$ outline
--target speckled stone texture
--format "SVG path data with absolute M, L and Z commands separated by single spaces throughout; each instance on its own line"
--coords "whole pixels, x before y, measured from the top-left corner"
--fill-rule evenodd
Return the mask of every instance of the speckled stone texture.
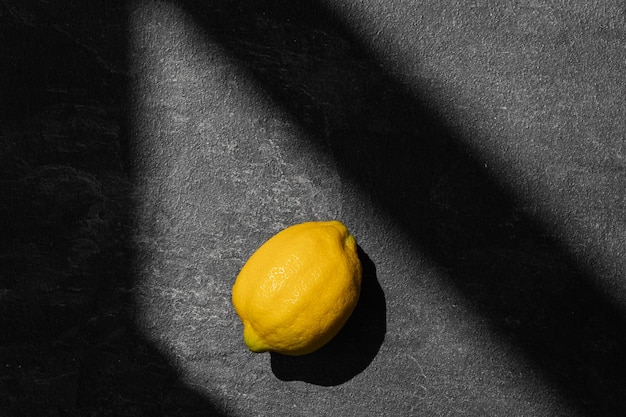
M 378 0 L 335 2 L 145 0 L 90 2 L 89 6 L 49 2 L 2 0 L 0 4 L 0 174 L 0 415 L 101 416 L 381 416 L 621 416 L 626 415 L 626 161 L 626 7 L 618 1 L 571 3 L 552 1 L 486 2 Z M 342 220 L 357 238 L 365 271 L 362 298 L 347 326 L 330 344 L 314 354 L 297 358 L 247 352 L 241 338 L 242 327 L 230 303 L 230 287 L 247 257 L 270 236 L 292 223 L 335 218 Z

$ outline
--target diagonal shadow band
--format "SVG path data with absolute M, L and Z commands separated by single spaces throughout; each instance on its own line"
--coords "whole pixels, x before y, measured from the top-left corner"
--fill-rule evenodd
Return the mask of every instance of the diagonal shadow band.
M 211 41 L 216 41 L 247 69 L 270 97 L 294 117 L 324 151 L 331 152 L 345 175 L 356 181 L 369 196 L 389 214 L 438 265 L 447 268 L 451 281 L 489 322 L 504 341 L 517 347 L 556 385 L 567 399 L 583 413 L 610 415 L 621 413 L 626 406 L 623 388 L 626 384 L 626 325 L 609 300 L 591 285 L 591 277 L 564 247 L 517 207 L 511 193 L 503 188 L 483 170 L 481 161 L 474 159 L 446 123 L 428 109 L 428 104 L 412 94 L 396 79 L 384 70 L 358 39 L 318 2 L 252 1 L 239 0 L 230 2 L 177 0 L 205 31 Z

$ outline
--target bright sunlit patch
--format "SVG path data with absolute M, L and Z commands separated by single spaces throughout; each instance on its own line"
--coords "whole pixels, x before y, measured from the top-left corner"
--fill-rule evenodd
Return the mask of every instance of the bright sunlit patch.
M 345 173 L 345 164 L 311 144 L 311 133 L 297 123 L 293 108 L 281 107 L 252 75 L 251 65 L 210 35 L 202 20 L 170 2 L 135 1 L 130 16 L 130 61 L 132 104 L 132 143 L 135 190 L 136 298 L 140 328 L 181 370 L 185 381 L 221 397 L 235 410 L 251 411 L 265 390 L 281 394 L 262 403 L 271 409 L 288 407 L 320 411 L 310 404 L 327 403 L 356 410 L 373 404 L 382 408 L 401 397 L 407 413 L 433 409 L 432 414 L 457 411 L 469 403 L 482 405 L 534 415 L 563 413 L 562 393 L 537 371 L 528 353 L 511 341 L 489 319 L 500 313 L 484 314 L 453 282 L 449 265 L 439 265 L 425 254 L 431 249 L 390 214 L 403 208 L 384 206 L 367 184 L 355 184 Z M 241 348 L 241 328 L 230 303 L 232 284 L 245 260 L 265 239 L 292 223 L 332 218 L 344 220 L 374 263 L 388 303 L 388 324 L 385 342 L 371 366 L 338 390 L 324 390 L 312 385 L 288 385 L 272 376 L 268 363 L 259 356 L 251 360 Z M 302 68 L 312 67 L 304 54 L 284 56 L 285 60 L 302 59 Z M 376 29 L 375 18 L 362 13 L 366 28 Z M 361 34 L 382 42 L 383 29 Z M 310 89 L 289 86 L 287 93 L 312 94 Z M 373 126 L 382 136 L 392 129 L 381 123 Z M 399 72 L 411 73 L 416 66 L 402 67 L 388 64 Z M 363 146 L 352 149 L 355 155 L 377 148 Z M 406 200 L 430 196 L 415 196 L 405 183 Z M 268 20 L 260 18 L 248 23 L 258 29 Z M 541 404 L 533 396 L 538 389 L 545 395 Z M 394 56 L 378 53 L 379 61 L 392 60 Z M 447 66 L 441 60 L 431 76 Z M 382 152 L 395 144 L 391 141 L 377 149 Z M 332 120 L 335 114 L 326 114 L 319 119 Z M 518 318 L 503 317 L 515 326 Z M 332 68 L 320 68 L 318 73 L 332 72 Z M 331 112 L 341 106 L 330 103 Z M 376 160 L 379 154 L 362 157 Z M 393 171 L 394 166 L 378 165 Z

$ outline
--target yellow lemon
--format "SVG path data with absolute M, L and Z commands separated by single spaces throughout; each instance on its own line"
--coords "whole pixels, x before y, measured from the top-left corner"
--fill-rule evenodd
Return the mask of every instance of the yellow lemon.
M 289 355 L 303 355 L 313 352 L 331 340 L 345 324 L 357 303 L 360 293 L 362 269 L 358 256 L 355 238 L 348 231 L 345 225 L 338 221 L 308 222 L 291 226 L 279 232 L 262 245 L 249 259 L 242 268 L 232 289 L 232 303 L 243 324 L 245 343 L 250 350 L 256 352 L 271 351 Z

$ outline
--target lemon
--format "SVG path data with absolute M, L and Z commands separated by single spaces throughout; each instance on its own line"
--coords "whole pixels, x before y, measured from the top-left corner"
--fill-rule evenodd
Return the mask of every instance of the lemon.
M 243 324 L 244 342 L 252 352 L 272 351 L 288 355 L 303 355 L 315 351 L 332 339 L 344 325 L 357 303 L 360 294 L 362 267 L 357 252 L 357 243 L 344 224 L 335 220 L 324 222 L 308 222 L 291 226 L 274 235 L 257 250 L 244 265 L 237 277 L 232 290 L 233 305 Z

